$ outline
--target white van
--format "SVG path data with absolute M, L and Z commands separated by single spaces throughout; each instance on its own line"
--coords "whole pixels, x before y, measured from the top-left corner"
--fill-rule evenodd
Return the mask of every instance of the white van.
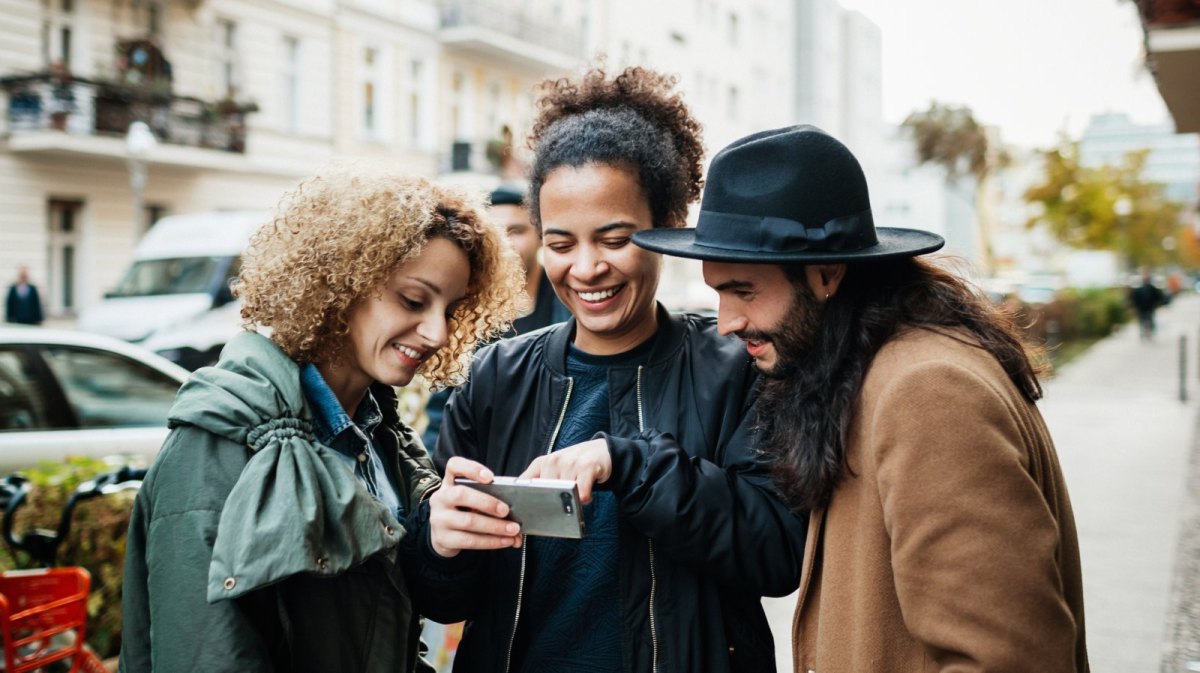
M 81 330 L 117 337 L 140 345 L 189 369 L 194 369 L 215 362 L 222 347 L 240 328 L 240 304 L 232 295 L 229 284 L 239 274 L 242 254 L 251 236 L 268 217 L 264 212 L 215 212 L 165 217 L 156 223 L 137 245 L 132 265 L 118 284 L 100 303 L 82 311 L 78 325 Z

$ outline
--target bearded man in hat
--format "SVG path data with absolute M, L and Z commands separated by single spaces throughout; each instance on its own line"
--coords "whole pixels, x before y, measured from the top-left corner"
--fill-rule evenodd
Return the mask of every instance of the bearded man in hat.
M 765 380 L 756 407 L 762 447 L 774 460 L 775 483 L 793 508 L 811 513 L 793 634 L 794 667 L 801 672 L 1003 671 L 1007 673 L 1087 671 L 1080 561 L 1073 515 L 1053 443 L 1034 402 L 1042 396 L 1035 367 L 1010 321 L 960 278 L 917 257 L 943 247 L 942 238 L 926 232 L 874 227 L 862 168 L 844 145 L 814 127 L 801 126 L 758 133 L 735 142 L 713 158 L 696 229 L 638 231 L 633 241 L 649 250 L 703 260 L 704 281 L 719 292 L 719 330 L 742 338 Z

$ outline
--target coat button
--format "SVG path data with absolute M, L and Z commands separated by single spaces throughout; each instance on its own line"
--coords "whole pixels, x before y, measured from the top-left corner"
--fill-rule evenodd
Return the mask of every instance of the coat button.
M 385 531 L 388 536 L 393 536 L 395 532 L 393 528 L 389 525 L 385 527 Z
M 432 479 L 429 477 L 423 477 L 418 480 L 418 484 L 423 484 L 427 483 Z
M 323 557 L 316 558 L 316 565 L 318 569 L 323 571 L 326 570 L 328 563 L 327 558 Z
M 732 656 L 735 652 L 735 646 L 731 645 L 728 648 L 728 654 Z
M 366 461 L 367 460 L 367 456 L 366 452 L 362 452 L 357 455 L 357 460 L 361 463 Z
M 228 591 L 233 590 L 236 586 L 236 579 L 233 577 L 228 577 L 224 580 L 223 585 L 224 589 Z

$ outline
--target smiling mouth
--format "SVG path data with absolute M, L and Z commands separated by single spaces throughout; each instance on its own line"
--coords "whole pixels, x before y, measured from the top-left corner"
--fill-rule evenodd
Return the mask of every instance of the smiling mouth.
M 751 357 L 757 358 L 763 355 L 766 351 L 767 346 L 772 343 L 769 339 L 753 338 L 739 337 L 746 345 L 746 350 Z
M 612 297 L 625 287 L 624 284 L 607 289 L 592 292 L 576 291 L 577 295 L 586 302 L 593 303 L 601 302 Z
M 417 366 L 424 360 L 427 355 L 425 352 L 402 344 L 392 344 L 393 349 L 397 352 L 401 359 L 412 366 Z

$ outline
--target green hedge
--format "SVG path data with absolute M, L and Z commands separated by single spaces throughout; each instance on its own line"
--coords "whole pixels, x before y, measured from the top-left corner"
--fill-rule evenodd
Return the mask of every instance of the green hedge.
M 1055 299 L 1047 304 L 1033 305 L 1020 305 L 1019 310 L 1019 321 L 1029 338 L 1036 343 L 1043 343 L 1053 346 L 1059 343 L 1078 340 L 1094 340 L 1107 336 L 1129 319 L 1127 292 L 1124 288 L 1104 288 L 1082 289 L 1069 288 L 1058 293 Z
M 1093 342 L 1108 336 L 1130 319 L 1131 313 L 1128 304 L 1128 291 L 1123 288 L 1093 288 L 1085 289 L 1069 288 L 1059 292 L 1051 302 L 1044 304 L 1023 304 L 1011 298 L 1005 304 L 1017 313 L 1017 320 L 1027 339 L 1033 345 L 1045 348 L 1052 364 L 1057 367 L 1084 351 Z

